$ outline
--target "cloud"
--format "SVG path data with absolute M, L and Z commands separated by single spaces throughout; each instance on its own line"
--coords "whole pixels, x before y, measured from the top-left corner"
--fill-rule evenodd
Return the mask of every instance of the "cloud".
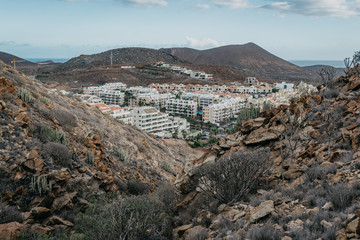
M 18 43 L 14 41 L 2 41 L 1 43 L 0 41 L 0 46 L 7 47 L 25 47 L 30 46 L 29 44 L 25 43 Z
M 307 16 L 319 16 L 340 17 L 344 18 L 356 16 L 360 16 L 360 0 L 355 1 L 343 0 L 288 0 L 286 1 L 276 1 L 272 3 L 262 6 L 262 8 L 266 9 L 277 10 L 284 14 L 290 13 L 294 13 Z
M 136 7 L 155 7 L 159 6 L 162 7 L 166 7 L 168 4 L 169 3 L 165 0 L 116 0 L 116 1 L 126 5 L 128 5 Z
M 250 8 L 250 4 L 249 4 L 248 0 L 211 0 L 209 1 L 216 5 L 220 7 L 225 7 L 233 9 L 237 9 Z
M 199 4 L 189 7 L 191 9 L 202 9 L 206 10 L 211 8 L 210 5 L 206 4 Z
M 213 39 L 208 38 L 198 39 L 193 38 L 189 37 L 186 37 L 187 43 L 186 45 L 193 48 L 201 48 L 218 47 L 224 45 L 224 43 L 221 43 Z

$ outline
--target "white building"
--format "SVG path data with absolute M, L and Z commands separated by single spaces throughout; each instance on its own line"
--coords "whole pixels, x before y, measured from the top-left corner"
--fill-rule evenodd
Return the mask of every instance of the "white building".
M 257 77 L 246 77 L 244 83 L 245 85 L 252 86 L 256 86 L 260 83 L 259 82 L 256 78 Z
M 103 101 L 105 104 L 112 105 L 122 105 L 124 102 L 125 95 L 124 92 L 119 91 L 115 90 L 102 90 L 99 94 L 99 96 Z
M 169 99 L 166 103 L 166 112 L 172 114 L 180 115 L 184 115 L 188 117 L 196 117 L 197 113 L 197 104 L 195 101 L 178 99 Z
M 218 123 L 223 122 L 230 119 L 231 118 L 236 117 L 236 115 L 240 110 L 240 109 L 245 107 L 244 99 L 240 98 L 232 98 L 228 99 L 225 99 L 221 102 L 217 104 L 213 104 L 205 107 L 203 109 L 203 121 L 205 122 Z
M 185 119 L 180 121 L 178 118 L 169 118 L 168 114 L 162 113 L 158 111 L 152 107 L 138 107 L 131 110 L 131 114 L 133 121 L 133 125 L 140 129 L 144 131 L 153 133 L 157 132 L 168 131 L 175 131 L 175 129 L 181 130 L 184 129 L 189 132 L 190 125 L 183 121 L 187 119 Z
M 283 82 L 281 83 L 275 83 L 275 87 L 279 89 L 293 89 L 294 85 L 295 84 Z
M 159 110 L 166 107 L 166 104 L 167 100 L 168 100 L 175 97 L 175 96 L 169 93 L 162 94 L 154 93 L 144 93 L 140 94 L 136 94 L 138 95 L 134 96 L 135 98 L 130 99 L 130 107 L 149 106 L 155 107 L 155 108 Z

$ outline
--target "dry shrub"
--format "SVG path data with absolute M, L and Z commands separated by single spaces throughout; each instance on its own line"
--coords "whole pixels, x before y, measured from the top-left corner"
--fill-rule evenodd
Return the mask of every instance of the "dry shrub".
M 68 148 L 65 146 L 61 144 L 52 142 L 48 142 L 50 143 L 46 143 L 43 147 L 43 155 L 48 158 L 52 159 L 56 163 L 62 166 L 66 167 L 71 168 L 71 162 L 72 164 L 71 155 Z
M 252 152 L 242 152 L 234 153 L 229 156 L 220 159 L 214 163 L 203 165 L 197 172 L 199 179 L 200 187 L 205 191 L 212 195 L 221 202 L 230 204 L 244 199 L 251 190 L 257 185 L 259 178 L 263 176 L 268 171 L 271 164 L 269 160 L 269 149 L 259 149 Z
M 0 203 L 0 224 L 3 224 L 15 221 L 21 223 L 23 220 L 23 218 L 21 214 L 17 209 L 17 208 L 13 206 L 9 206 L 3 203 Z
M 53 115 L 55 119 L 59 122 L 59 124 L 68 129 L 73 129 L 71 128 L 77 127 L 77 117 L 73 114 L 65 110 L 56 108 L 54 109 L 53 110 Z

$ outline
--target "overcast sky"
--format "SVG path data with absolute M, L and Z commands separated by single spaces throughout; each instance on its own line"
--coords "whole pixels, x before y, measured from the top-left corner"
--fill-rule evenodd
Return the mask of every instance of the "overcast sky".
M 360 49 L 360 0 L 0 0 L 0 50 L 25 58 L 69 58 L 84 54 L 91 54 L 121 47 L 146 47 L 158 49 L 164 47 L 187 47 L 203 49 L 232 44 L 243 44 L 251 42 L 284 59 L 291 60 L 342 60 Z

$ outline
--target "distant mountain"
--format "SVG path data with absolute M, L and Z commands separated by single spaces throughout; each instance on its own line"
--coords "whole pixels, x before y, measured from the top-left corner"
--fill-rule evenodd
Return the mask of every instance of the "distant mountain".
M 167 63 L 174 64 L 185 64 L 186 62 L 182 60 L 177 57 L 167 53 L 166 52 L 153 49 L 143 48 L 120 48 L 96 54 L 88 55 L 81 55 L 78 57 L 73 58 L 63 64 L 60 68 L 84 68 L 92 66 L 110 66 L 111 62 L 111 55 L 114 66 L 115 65 L 133 64 L 136 65 L 151 64 L 162 61 Z
M 242 45 L 231 45 L 214 48 L 206 50 L 197 50 L 189 48 L 173 48 L 161 49 L 159 50 L 175 56 L 186 61 L 196 65 L 218 65 L 229 66 L 267 78 L 277 79 L 278 78 L 283 79 L 305 77 L 309 77 L 313 74 L 306 69 L 305 69 L 284 60 L 270 53 L 257 45 L 253 43 L 249 43 Z
M 26 60 L 24 59 L 11 54 L 3 52 L 0 51 L 0 60 L 4 62 L 6 64 L 13 66 L 12 60 L 13 62 L 14 58 L 16 61 L 22 61 L 20 62 L 16 62 L 16 66 L 18 67 L 22 67 L 37 66 L 37 64 Z

